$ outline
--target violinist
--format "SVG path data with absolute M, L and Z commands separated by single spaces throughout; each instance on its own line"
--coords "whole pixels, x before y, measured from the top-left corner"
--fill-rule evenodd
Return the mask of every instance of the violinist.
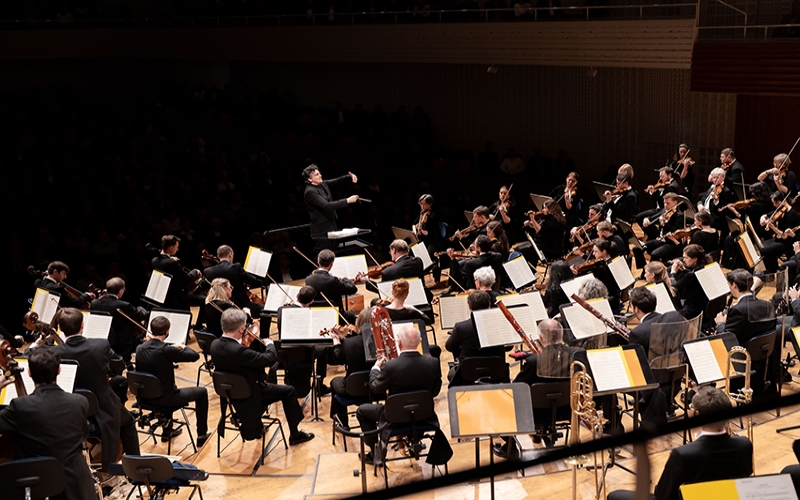
M 230 308 L 237 308 L 231 299 L 234 287 L 226 278 L 215 278 L 212 282 L 211 287 L 206 297 L 205 311 L 206 325 L 206 331 L 213 334 L 218 338 L 222 335 L 220 320 L 224 311 Z M 243 309 L 248 315 L 248 323 L 252 324 L 252 318 L 248 312 L 247 307 Z
M 154 375 L 159 379 L 162 390 L 162 396 L 154 400 L 147 400 L 148 404 L 166 407 L 181 407 L 191 402 L 195 402 L 195 412 L 197 432 L 197 439 L 196 443 L 199 448 L 203 446 L 210 436 L 208 429 L 208 395 L 206 387 L 189 387 L 178 389 L 175 383 L 174 364 L 184 362 L 194 362 L 199 360 L 199 354 L 191 348 L 180 344 L 166 344 L 165 342 L 170 332 L 171 324 L 168 318 L 161 316 L 157 316 L 149 323 L 152 336 L 148 341 L 138 346 L 136 350 L 136 370 Z M 164 427 L 162 441 L 165 441 L 180 433 L 180 431 Z
M 659 227 L 644 224 L 644 221 L 652 219 L 664 210 L 664 198 L 667 193 L 679 193 L 680 189 L 677 179 L 674 178 L 672 167 L 662 167 L 659 171 L 659 181 L 654 185 L 647 186 L 646 192 L 652 196 L 655 203 L 655 208 L 643 211 L 636 215 L 635 220 L 642 228 L 648 239 L 656 239 L 659 235 Z
M 633 222 L 635 209 L 638 203 L 638 194 L 631 186 L 632 177 L 624 173 L 619 173 L 616 179 L 616 187 L 614 191 L 605 193 L 605 202 L 603 205 L 603 210 L 606 214 L 606 220 L 613 222 L 618 219 L 631 223 Z
M 485 227 L 489 220 L 490 214 L 489 209 L 485 206 L 482 205 L 477 207 L 473 211 L 473 217 L 471 225 L 466 229 L 456 231 L 451 239 L 460 239 L 462 244 L 468 246 L 477 239 L 478 236 L 486 234 Z
M 608 241 L 611 245 L 610 254 L 613 259 L 619 256 L 627 257 L 630 254 L 629 247 L 620 235 L 616 231 L 616 227 L 607 221 L 601 221 L 597 226 L 597 231 L 598 239 Z
M 692 190 L 694 183 L 695 176 L 692 170 L 695 162 L 692 158 L 688 156 L 689 150 L 688 146 L 685 144 L 679 144 L 678 151 L 673 157 L 670 165 L 683 187 L 687 196 L 692 196 Z
M 559 205 L 553 200 L 548 200 L 545 204 L 540 214 L 542 218 L 537 220 L 538 214 L 529 213 L 529 220 L 525 222 L 525 227 L 532 231 L 535 235 L 533 239 L 539 249 L 544 255 L 547 260 L 554 260 L 560 258 L 563 254 L 563 244 L 562 244 L 566 221 L 562 213 Z M 534 263 L 538 262 L 539 258 L 527 245 L 522 245 L 518 250 L 523 253 L 528 261 Z
M 734 150 L 731 148 L 726 148 L 721 151 L 720 156 L 721 168 L 726 172 L 725 183 L 732 188 L 736 183 L 741 184 L 743 181 L 745 170 L 742 164 L 736 159 Z
M 705 212 L 700 212 L 695 214 L 694 227 L 698 229 L 692 235 L 689 243 L 700 245 L 704 250 L 707 255 L 713 252 L 720 249 L 720 240 L 719 233 L 712 225 L 713 219 L 709 213 Z
M 646 284 L 654 284 L 663 283 L 672 301 L 676 311 L 681 308 L 680 300 L 671 283 L 669 270 L 665 264 L 660 262 L 651 261 L 644 266 L 644 278 Z
M 387 281 L 391 281 L 400 278 L 418 278 L 422 279 L 424 275 L 423 268 L 423 264 L 421 259 L 410 254 L 410 248 L 407 242 L 400 239 L 396 239 L 390 244 L 389 249 L 390 256 L 393 264 L 383 269 L 381 275 L 382 280 Z
M 432 270 L 434 281 L 439 282 L 441 278 L 441 268 L 434 257 L 434 253 L 445 250 L 447 246 L 443 235 L 440 230 L 440 218 L 433 208 L 434 198 L 431 194 L 423 194 L 418 201 L 420 208 L 420 215 L 415 222 L 413 230 L 420 241 L 424 242 L 430 256 L 434 262 L 434 266 Z
M 492 267 L 498 274 L 502 265 L 502 259 L 501 254 L 491 251 L 492 242 L 487 235 L 484 234 L 477 237 L 474 245 L 478 252 L 477 257 L 458 260 L 454 259 L 453 249 L 448 249 L 448 252 L 452 259 L 449 278 L 459 284 L 454 287 L 452 283 L 450 287 L 442 292 L 444 294 L 451 293 L 454 288 L 461 289 L 467 289 L 474 280 L 473 273 L 479 268 L 486 266 Z
M 778 154 L 773 159 L 773 167 L 762 172 L 758 175 L 758 180 L 766 183 L 771 192 L 777 190 L 786 195 L 795 196 L 797 180 L 795 173 L 790 170 L 791 160 L 787 154 Z
M 143 324 L 148 316 L 148 311 L 141 307 L 133 305 L 121 299 L 126 291 L 125 281 L 118 277 L 109 279 L 106 283 L 107 294 L 92 301 L 92 310 L 105 311 L 112 315 L 112 326 L 113 336 L 109 334 L 109 339 L 113 338 L 112 349 L 125 360 L 126 365 L 130 365 L 131 355 L 139 344 L 144 332 L 143 328 L 139 328 L 121 314 L 123 313 L 138 323 Z
M 275 364 L 278 358 L 273 340 L 266 339 L 266 352 L 260 353 L 241 344 L 246 325 L 246 314 L 238 309 L 229 309 L 224 312 L 221 319 L 223 333 L 222 337 L 214 341 L 211 346 L 211 355 L 213 363 L 218 370 L 243 376 L 247 381 L 251 395 L 245 399 L 238 399 L 231 401 L 240 420 L 240 431 L 243 439 L 250 440 L 261 438 L 263 431 L 262 415 L 271 403 L 281 400 L 290 432 L 289 444 L 293 446 L 313 439 L 315 435 L 299 430 L 298 425 L 303 419 L 303 411 L 298 402 L 297 396 L 294 388 L 286 385 L 273 384 L 266 381 L 264 369 Z M 258 342 L 252 342 L 251 347 Z
M 736 201 L 738 196 L 726 185 L 726 172 L 720 168 L 714 168 L 709 175 L 708 180 L 711 184 L 708 189 L 698 197 L 697 204 L 698 211 L 706 211 L 711 214 L 713 221 L 712 226 L 721 232 L 721 234 L 728 235 L 728 230 L 725 206 Z
M 486 228 L 487 236 L 491 239 L 492 243 L 491 251 L 499 253 L 502 257 L 504 261 L 507 260 L 510 250 L 509 241 L 503 226 L 499 221 L 492 221 L 487 224 Z
M 501 292 L 493 289 L 496 282 L 496 275 L 494 270 L 488 266 L 477 268 L 473 274 L 475 289 L 485 291 L 490 295 L 491 301 L 491 306 L 494 307 Z
M 556 261 L 550 267 L 547 282 L 544 293 L 543 300 L 548 312 L 548 316 L 552 318 L 560 313 L 560 305 L 567 304 L 571 302 L 561 287 L 561 284 L 574 278 L 574 275 L 569 265 L 563 261 Z
M 324 249 L 319 252 L 317 259 L 318 269 L 306 278 L 305 284 L 314 288 L 316 292 L 325 296 L 329 301 L 335 305 L 341 303 L 342 296 L 357 294 L 358 289 L 354 283 L 349 279 L 332 276 L 330 272 L 336 256 L 332 250 Z
M 64 281 L 67 277 L 70 269 L 66 264 L 60 261 L 54 261 L 48 264 L 47 275 L 34 281 L 35 288 L 42 288 L 60 295 L 59 305 L 62 307 L 69 307 L 80 308 L 95 298 L 94 294 L 86 292 L 74 297 L 68 292 L 67 287 Z
M 593 250 L 593 260 L 598 262 L 591 270 L 597 280 L 604 284 L 608 292 L 608 296 L 612 311 L 617 315 L 621 309 L 620 294 L 620 290 L 615 279 L 608 266 L 612 259 L 611 252 L 611 242 L 604 240 L 599 240 L 594 243 Z
M 499 193 L 499 199 L 489 206 L 490 219 L 494 221 L 499 221 L 508 227 L 512 222 L 512 218 L 515 218 L 513 213 L 516 209 L 516 205 L 510 196 L 510 189 L 506 186 L 501 186 Z
M 771 196 L 775 211 L 773 216 L 766 214 L 761 217 L 760 224 L 772 230 L 773 238 L 763 241 L 761 251 L 764 264 L 768 273 L 775 273 L 778 269 L 778 258 L 782 255 L 792 255 L 793 242 L 798 239 L 795 233 L 800 225 L 800 216 L 791 206 L 792 198 L 787 198 L 777 190 Z
M 601 204 L 594 204 L 589 207 L 587 223 L 580 226 L 573 227 L 569 232 L 571 241 L 580 244 L 593 240 L 597 238 L 597 232 L 596 228 L 601 218 L 601 213 L 603 209 Z
M 232 286 L 233 290 L 231 298 L 232 302 L 241 308 L 248 308 L 252 317 L 259 317 L 263 306 L 253 301 L 248 291 L 247 286 L 254 288 L 260 288 L 263 284 L 262 280 L 244 270 L 242 264 L 234 262 L 234 251 L 229 245 L 221 245 L 217 250 L 217 257 L 219 263 L 205 269 L 203 273 L 207 280 L 212 282 L 216 278 L 224 278 L 228 280 Z
M 331 392 L 345 400 L 354 399 L 346 392 L 347 380 L 354 372 L 367 371 L 371 368 L 371 364 L 366 361 L 364 343 L 363 328 L 367 329 L 367 335 L 372 335 L 370 321 L 371 308 L 365 308 L 358 314 L 355 324 L 355 331 L 343 336 L 333 333 L 333 347 L 328 350 L 328 365 L 346 365 L 346 375 L 334 377 L 330 382 Z M 330 407 L 330 417 L 337 419 L 344 429 L 350 429 L 347 411 L 347 407 L 342 404 L 340 398 L 332 397 Z
M 677 208 L 680 202 L 679 195 L 673 192 L 664 195 L 663 202 L 665 207 L 651 219 L 646 217 L 642 222 L 643 228 L 654 228 L 656 232 L 656 237 L 645 242 L 642 249 L 636 247 L 633 251 L 636 258 L 636 264 L 639 269 L 644 268 L 644 253 L 649 253 L 652 260 L 665 262 L 680 255 L 680 242 L 668 236 L 675 231 L 683 228 L 685 223 L 682 211 Z
M 169 234 L 161 237 L 161 253 L 152 259 L 152 269 L 171 275 L 171 279 L 164 303 L 164 307 L 186 311 L 192 306 L 201 306 L 204 302 L 204 297 L 197 295 L 190 295 L 190 290 L 194 290 L 194 284 L 198 282 L 202 275 L 198 269 L 190 270 L 183 265 L 176 256 L 181 239 L 176 236 Z
M 572 227 L 580 222 L 580 218 L 582 213 L 583 201 L 578 195 L 578 188 L 579 174 L 573 171 L 569 173 L 564 184 L 560 185 L 553 189 L 549 196 L 554 199 L 558 200 L 566 221 L 567 227 Z

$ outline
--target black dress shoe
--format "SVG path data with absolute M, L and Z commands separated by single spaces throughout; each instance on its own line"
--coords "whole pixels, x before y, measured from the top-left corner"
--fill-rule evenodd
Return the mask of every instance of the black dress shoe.
M 173 438 L 181 434 L 184 428 L 180 427 L 176 429 L 164 430 L 161 437 L 161 442 L 168 442 Z
M 196 444 L 198 448 L 201 448 L 208 440 L 211 436 L 210 432 L 205 433 L 205 434 L 198 436 Z
M 373 452 L 370 451 L 365 454 L 363 458 L 365 464 L 370 465 L 374 465 L 374 457 Z M 362 458 L 360 452 L 359 455 L 359 459 L 361 459 Z
M 507 443 L 494 443 L 492 450 L 493 454 L 498 457 L 503 458 L 510 460 L 515 460 L 519 459 L 519 451 L 514 443 L 512 442 L 509 453 L 509 447 Z
M 316 436 L 312 433 L 310 433 L 299 431 L 295 434 L 290 436 L 289 444 L 293 446 L 312 440 Z
M 320 395 L 322 395 L 323 396 L 331 393 L 331 388 L 328 386 L 324 384 L 321 384 L 320 389 Z

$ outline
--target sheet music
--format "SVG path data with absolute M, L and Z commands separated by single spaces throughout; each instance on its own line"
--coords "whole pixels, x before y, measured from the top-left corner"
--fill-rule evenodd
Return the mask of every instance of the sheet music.
M 515 289 L 520 289 L 535 281 L 535 277 L 525 258 L 522 255 L 510 261 L 504 262 L 502 264 Z
M 532 291 L 521 294 L 513 294 L 498 296 L 497 300 L 502 301 L 506 306 L 510 306 L 520 304 L 526 304 L 530 307 L 534 317 L 537 322 L 548 318 L 547 310 L 545 308 L 541 294 L 537 291 Z
M 74 385 L 77 373 L 78 364 L 62 362 L 60 365 L 61 370 L 56 379 L 56 383 L 64 392 L 72 393 L 74 389 Z M 28 358 L 14 358 L 23 370 L 23 371 L 16 376 L 21 376 L 28 395 L 35 391 L 35 384 L 30 376 L 28 372 Z M 4 388 L 0 394 L 0 405 L 8 405 L 12 400 L 18 396 L 15 385 L 11 384 Z
M 596 387 L 598 391 L 606 391 L 630 388 L 631 384 L 623 358 L 622 347 L 611 348 L 592 350 L 586 352 L 587 359 L 589 363 Z
M 684 348 L 698 384 L 702 384 L 721 380 L 725 378 L 715 356 L 709 339 L 708 341 L 701 341 L 684 344 Z
M 517 322 L 526 334 L 532 339 L 539 339 L 537 321 L 534 315 L 532 308 L 525 303 L 521 303 L 521 304 L 508 308 L 510 313 L 513 315 Z M 519 334 L 517 334 L 518 339 L 517 343 L 522 342 L 519 338 Z
M 363 254 L 355 255 L 336 257 L 329 273 L 333 276 L 344 278 L 354 279 L 358 273 L 366 274 L 368 269 L 364 253 Z
M 425 306 L 429 305 L 422 282 L 419 278 L 405 278 L 409 285 L 409 294 L 405 301 L 406 305 L 419 306 Z M 394 280 L 390 281 L 384 281 L 377 283 L 381 298 L 388 298 L 392 297 L 392 286 Z
M 107 340 L 109 335 L 113 317 L 110 315 L 93 313 L 89 311 L 82 311 L 84 316 L 83 331 L 83 336 L 87 338 L 97 338 Z
M 755 230 L 749 217 L 750 216 L 745 216 L 745 224 L 753 242 L 756 244 L 759 249 L 763 248 L 763 244 L 759 236 Z
M 614 331 L 605 325 L 601 320 L 596 317 L 577 303 L 573 303 L 568 306 L 563 306 L 562 311 L 563 315 L 576 339 L 583 339 Z M 609 303 L 607 299 L 597 299 L 599 300 L 586 301 L 607 318 L 612 319 L 613 315 Z
M 326 307 L 316 307 L 314 308 L 310 308 L 311 314 L 310 333 L 318 335 L 321 330 L 330 329 L 338 324 L 338 316 L 336 308 Z M 290 309 L 297 309 L 295 308 L 287 308 Z
M 746 249 L 750 257 L 748 260 L 752 261 L 755 264 L 758 260 L 760 256 L 759 252 L 755 247 L 752 240 L 747 232 L 745 232 L 740 234 L 739 239 L 743 242 Z
M 319 333 L 323 330 L 329 329 L 336 325 L 338 321 L 338 317 L 335 309 L 330 307 L 318 308 L 287 307 L 281 310 L 281 324 L 280 337 L 282 341 L 304 341 L 316 343 L 332 341 L 330 338 L 320 337 Z
M 191 324 L 192 317 L 191 313 L 177 312 L 158 310 L 152 310 L 150 314 L 147 326 L 148 330 L 152 331 L 150 325 L 153 319 L 160 316 L 166 317 L 170 322 L 170 330 L 168 335 L 164 342 L 168 344 L 185 344 L 188 336 L 188 332 Z
M 161 272 L 157 270 L 153 270 L 144 296 L 163 305 L 172 277 L 169 275 Z
M 427 247 L 423 241 L 419 241 L 419 242 L 412 246 L 411 245 L 411 250 L 414 256 L 420 258 L 423 264 L 423 269 L 427 269 L 433 266 L 433 262 L 428 251 Z
M 330 231 L 326 234 L 328 234 L 328 238 L 335 239 L 356 235 L 359 231 L 359 228 L 346 228 L 338 231 Z
M 797 494 L 790 474 L 780 474 L 778 475 L 760 476 L 736 479 L 735 482 L 736 489 L 740 500 L 797 500 Z
M 623 290 L 635 283 L 635 279 L 632 274 L 629 265 L 624 257 L 615 257 L 607 267 L 611 272 L 620 290 Z
M 291 297 L 292 304 L 296 303 L 296 298 L 297 294 L 302 287 L 294 285 L 282 284 L 275 285 L 275 283 L 269 284 L 267 296 L 263 310 L 269 312 L 275 312 L 282 306 L 291 301 L 288 298 Z M 285 291 L 286 293 L 282 292 L 281 289 Z
M 709 300 L 712 300 L 725 295 L 729 293 L 729 288 L 725 277 L 718 263 L 715 262 L 706 266 L 702 269 L 695 271 L 695 274 Z
M 479 340 L 481 347 L 487 347 L 503 345 L 511 345 L 520 343 L 522 340 L 500 310 L 496 308 L 492 308 L 472 312 L 474 317 Z
M 571 280 L 563 282 L 560 285 L 562 289 L 571 302 L 575 301 L 571 298 L 572 294 L 577 294 L 580 287 L 583 283 L 590 280 L 594 278 L 594 274 L 590 273 L 585 275 L 577 277 Z
M 645 285 L 655 296 L 657 300 L 656 309 L 655 311 L 660 314 L 675 311 L 674 304 L 668 291 L 665 284 L 662 282 L 651 284 Z
M 272 256 L 271 252 L 256 247 L 250 246 L 248 252 L 244 265 L 244 270 L 262 278 L 266 277 Z
M 39 321 L 45 323 L 49 324 L 57 311 L 60 300 L 60 295 L 41 288 L 37 288 L 35 294 L 30 310 L 37 313 L 39 317 Z
M 452 329 L 457 322 L 463 321 L 470 318 L 470 313 L 467 301 L 468 294 L 460 294 L 452 296 L 441 296 L 439 300 L 439 310 L 441 329 Z

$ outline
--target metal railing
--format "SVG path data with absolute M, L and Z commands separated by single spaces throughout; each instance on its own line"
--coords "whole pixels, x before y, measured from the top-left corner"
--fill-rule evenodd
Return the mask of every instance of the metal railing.
M 782 41 L 800 38 L 800 24 L 767 24 L 769 25 L 731 26 L 710 26 L 698 27 L 699 33 L 698 40 L 771 40 Z M 725 32 L 732 32 L 736 34 L 732 36 Z M 751 36 L 748 37 L 748 30 Z

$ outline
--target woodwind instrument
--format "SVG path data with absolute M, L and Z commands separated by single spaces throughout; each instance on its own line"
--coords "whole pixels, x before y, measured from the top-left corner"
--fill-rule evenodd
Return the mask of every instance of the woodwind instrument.
M 536 344 L 537 340 L 532 340 L 525 332 L 508 309 L 501 300 L 496 303 L 496 305 L 502 312 L 505 317 L 509 322 L 531 352 L 535 354 L 541 353 L 542 348 Z
M 393 333 L 391 319 L 387 310 L 381 306 L 372 306 L 370 313 L 370 322 L 373 334 L 376 350 L 376 354 L 377 358 L 385 357 L 387 359 L 393 359 L 398 356 L 396 340 Z
M 584 364 L 578 361 L 572 361 L 570 368 L 570 385 L 571 431 L 570 435 L 569 446 L 580 445 L 580 425 L 581 421 L 592 432 L 593 440 L 598 434 L 602 434 L 602 427 L 606 421 L 601 410 L 597 410 L 593 397 L 593 381 Z M 590 457 L 586 455 L 575 456 L 566 460 L 567 464 L 572 465 L 573 475 L 573 500 L 577 497 L 577 469 L 579 465 L 586 465 L 594 461 L 595 481 L 595 491 L 599 491 L 601 481 L 605 489 L 605 467 L 598 466 L 597 451 Z M 603 481 L 600 479 L 601 469 Z
M 613 319 L 606 318 L 605 316 L 583 299 L 576 294 L 572 294 L 571 298 L 582 307 L 598 319 L 602 321 L 606 326 L 610 328 L 616 333 L 623 337 L 626 341 L 629 340 L 630 330 L 620 323 Z
M 725 376 L 725 393 L 731 401 L 738 406 L 751 403 L 753 395 L 750 379 L 751 373 L 751 357 L 749 352 L 746 348 L 739 346 L 734 346 L 728 351 L 727 366 Z M 736 392 L 731 393 L 731 377 L 745 376 L 744 386 Z M 753 443 L 754 438 L 752 416 L 748 414 L 746 427 L 748 439 Z M 733 367 L 733 363 L 744 363 L 744 370 L 740 371 Z M 735 434 L 728 423 L 728 431 L 731 435 Z M 734 355 L 740 355 L 744 357 L 736 360 L 733 359 Z M 753 459 L 753 472 L 755 475 L 755 459 Z

